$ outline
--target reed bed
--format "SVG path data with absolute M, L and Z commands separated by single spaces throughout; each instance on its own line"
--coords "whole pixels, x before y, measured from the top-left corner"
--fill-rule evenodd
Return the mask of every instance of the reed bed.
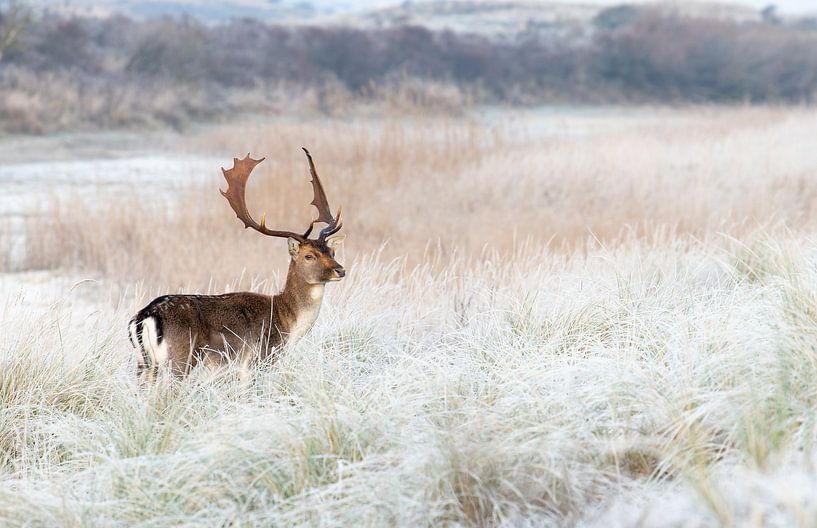
M 251 178 L 248 202 L 257 218 L 266 211 L 268 224 L 301 231 L 314 214 L 306 164 L 300 146 L 311 149 L 333 206 L 343 205 L 350 256 L 381 251 L 388 258 L 405 258 L 410 265 L 422 264 L 430 253 L 480 255 L 485 248 L 508 253 L 524 241 L 569 252 L 582 247 L 589 238 L 615 245 L 632 233 L 647 240 L 667 229 L 699 237 L 723 230 L 738 236 L 779 222 L 796 229 L 811 229 L 817 216 L 817 151 L 811 147 L 817 116 L 812 109 L 743 108 L 733 109 L 700 108 L 681 111 L 664 109 L 538 114 L 508 112 L 497 117 L 428 117 L 284 120 L 213 127 L 178 139 L 171 148 L 186 155 L 206 154 L 228 168 L 234 156 L 267 156 Z M 74 269 L 162 287 L 204 288 L 211 282 L 228 285 L 239 275 L 265 277 L 286 265 L 281 243 L 244 230 L 217 190 L 226 186 L 216 161 L 211 171 L 158 189 L 155 182 L 140 184 L 137 174 L 131 192 L 111 194 L 102 189 L 92 189 L 45 201 L 43 210 L 29 222 L 29 247 L 23 269 Z

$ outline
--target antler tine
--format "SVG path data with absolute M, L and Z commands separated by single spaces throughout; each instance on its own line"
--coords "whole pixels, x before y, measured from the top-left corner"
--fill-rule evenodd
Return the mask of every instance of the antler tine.
M 341 220 L 342 207 L 339 207 L 337 212 L 334 218 L 332 223 L 325 228 L 320 231 L 319 235 L 319 239 L 323 240 L 327 237 L 336 233 L 342 228 L 343 224 Z
M 266 214 L 262 215 L 261 223 L 259 224 L 251 217 L 246 204 L 246 186 L 252 170 L 266 158 L 261 158 L 257 160 L 250 158 L 249 154 L 243 159 L 234 158 L 234 167 L 228 170 L 221 168 L 228 185 L 228 190 L 219 192 L 225 197 L 236 214 L 237 218 L 244 223 L 245 228 L 251 228 L 267 236 L 291 238 L 301 241 L 305 240 L 304 236 L 294 232 L 273 230 L 268 229 L 265 224 Z

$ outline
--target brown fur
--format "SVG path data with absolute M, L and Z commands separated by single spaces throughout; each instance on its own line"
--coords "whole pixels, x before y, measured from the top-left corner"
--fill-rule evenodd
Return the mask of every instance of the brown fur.
M 140 353 L 139 372 L 146 378 L 154 378 L 159 369 L 166 368 L 176 377 L 185 377 L 197 364 L 218 365 L 237 359 L 245 365 L 257 360 L 268 358 L 288 342 L 299 338 L 311 328 L 319 313 L 326 282 L 339 281 L 346 273 L 334 258 L 334 248 L 343 238 L 339 237 L 324 242 L 312 240 L 300 241 L 288 239 L 291 259 L 284 289 L 274 296 L 245 292 L 216 295 L 168 295 L 157 298 L 137 313 L 131 321 L 131 340 Z M 157 336 L 145 335 L 151 317 L 157 329 Z M 167 351 L 166 357 L 156 349 Z

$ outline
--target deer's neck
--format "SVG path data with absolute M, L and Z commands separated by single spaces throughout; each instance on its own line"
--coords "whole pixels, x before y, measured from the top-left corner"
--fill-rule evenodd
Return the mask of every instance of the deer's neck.
M 293 265 L 290 265 L 284 290 L 273 298 L 273 308 L 277 320 L 276 322 L 284 340 L 288 342 L 293 342 L 302 336 L 311 328 L 318 316 L 324 294 L 325 284 L 310 284 L 303 280 L 295 270 Z

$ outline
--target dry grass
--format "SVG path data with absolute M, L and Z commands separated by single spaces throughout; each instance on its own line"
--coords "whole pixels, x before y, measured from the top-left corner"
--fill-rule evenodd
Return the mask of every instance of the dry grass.
M 186 139 L 181 149 L 189 153 L 204 152 L 221 158 L 227 167 L 233 155 L 267 156 L 254 175 L 249 202 L 258 217 L 265 210 L 271 225 L 298 230 L 311 218 L 310 191 L 301 145 L 311 148 L 333 203 L 344 205 L 350 255 L 382 250 L 385 257 L 405 257 L 410 266 L 425 261 L 429 253 L 479 255 L 485 247 L 504 254 L 523 241 L 570 251 L 594 237 L 607 245 L 630 233 L 647 239 L 665 230 L 697 236 L 724 229 L 736 235 L 780 221 L 793 228 L 810 227 L 817 211 L 817 150 L 810 148 L 817 116 L 811 109 L 701 109 L 691 113 L 662 110 L 621 118 L 622 125 L 612 128 L 610 115 L 518 117 L 493 121 L 427 117 L 395 119 L 324 119 L 288 120 L 206 130 Z M 225 185 L 215 162 L 212 173 L 158 197 L 151 188 L 136 188 L 130 196 L 99 199 L 102 193 L 77 198 L 50 215 L 46 225 L 33 221 L 27 268 L 69 267 L 129 278 L 144 278 L 154 285 L 206 287 L 211 278 L 224 285 L 242 272 L 250 276 L 265 276 L 283 264 L 282 244 L 243 230 L 216 189 Z
M 332 286 L 316 327 L 271 367 L 259 368 L 248 385 L 229 369 L 214 376 L 200 371 L 184 383 L 138 391 L 124 323 L 150 292 L 169 289 L 275 291 L 285 264 L 284 245 L 242 230 L 216 191 L 222 177 L 215 171 L 199 184 L 182 184 L 159 201 L 154 191 L 137 186 L 130 197 L 109 202 L 104 188 L 92 200 L 65 200 L 44 223 L 31 222 L 27 267 L 51 269 L 49 283 L 38 274 L 10 274 L 0 291 L 12 293 L 0 305 L 0 522 L 9 526 L 373 525 L 815 526 L 815 440 L 817 305 L 817 245 L 812 230 L 817 151 L 809 148 L 817 114 L 807 109 L 658 110 L 633 118 L 584 115 L 538 118 L 522 116 L 490 127 L 477 121 L 422 117 L 401 120 L 277 122 L 201 132 L 178 148 L 221 156 L 249 151 L 269 156 L 257 173 L 252 204 L 281 226 L 297 228 L 311 215 L 301 143 L 311 147 L 332 197 L 348 211 L 347 280 Z M 97 277 L 99 282 L 76 285 L 66 277 Z

